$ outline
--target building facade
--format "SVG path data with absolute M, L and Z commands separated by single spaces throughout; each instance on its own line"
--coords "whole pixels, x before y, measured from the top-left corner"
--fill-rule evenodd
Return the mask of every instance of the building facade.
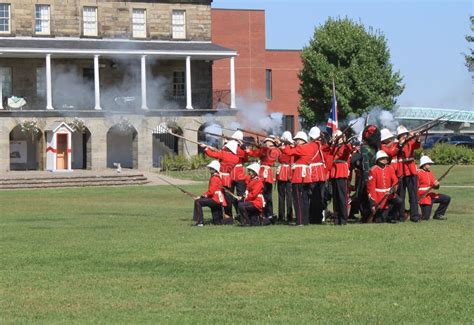
M 234 61 L 237 52 L 213 43 L 211 39 L 211 0 L 148 0 L 136 1 L 46 0 L 42 1 L 14 0 L 0 4 L 0 170 L 34 169 L 46 170 L 48 153 L 55 152 L 55 166 L 69 166 L 73 169 L 94 169 L 111 168 L 120 163 L 122 167 L 147 169 L 158 166 L 161 158 L 169 151 L 191 155 L 197 153 L 197 147 L 182 142 L 166 133 L 169 129 L 197 141 L 197 133 L 186 129 L 198 129 L 206 120 L 205 115 L 217 113 L 212 107 L 213 63 L 226 58 L 229 62 L 229 108 L 214 118 L 224 125 L 235 117 Z M 69 137 L 55 130 L 65 130 L 60 123 L 65 123 L 74 131 Z
M 270 113 L 284 113 L 283 128 L 293 132 L 299 129 L 298 109 L 300 100 L 299 89 L 300 83 L 298 75 L 302 67 L 301 50 L 266 50 L 265 11 L 261 10 L 248 10 L 218 9 L 212 8 L 212 38 L 213 42 L 236 50 L 239 54 L 235 61 L 236 93 L 238 97 L 249 98 L 256 101 L 265 102 Z M 230 97 L 229 68 L 231 64 L 229 60 L 222 60 L 213 64 L 214 107 L 228 107 L 230 103 Z

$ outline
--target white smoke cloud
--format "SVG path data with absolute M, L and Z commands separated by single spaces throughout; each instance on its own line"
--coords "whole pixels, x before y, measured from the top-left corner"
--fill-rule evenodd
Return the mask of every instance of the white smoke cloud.
M 354 124 L 352 128 L 356 134 L 362 133 L 366 125 L 366 119 L 368 124 L 376 125 L 379 128 L 387 128 L 391 130 L 391 131 L 395 131 L 399 124 L 397 120 L 394 117 L 393 112 L 387 110 L 381 107 L 374 107 L 373 109 L 359 117 L 351 116 L 349 114 L 349 124 Z
M 273 134 L 281 134 L 282 131 L 283 113 L 269 113 L 266 103 L 259 100 L 249 95 L 247 96 L 237 98 L 237 106 L 238 112 L 237 117 L 238 121 L 235 129 L 240 128 L 246 129 L 257 132 L 261 132 L 264 131 Z

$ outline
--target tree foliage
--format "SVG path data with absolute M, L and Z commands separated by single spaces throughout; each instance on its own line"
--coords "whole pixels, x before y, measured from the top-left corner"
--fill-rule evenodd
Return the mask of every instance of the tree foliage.
M 470 71 L 474 71 L 474 51 L 471 45 L 470 46 L 470 54 L 465 54 L 466 65 L 469 69 Z M 474 36 L 470 35 L 468 35 L 464 38 L 470 43 L 473 43 L 474 41 Z M 472 16 L 470 17 L 471 27 L 471 31 L 474 31 L 474 16 Z
M 336 86 L 336 93 L 339 109 L 339 118 L 343 119 L 350 113 L 360 115 L 374 106 L 380 106 L 390 109 L 395 105 L 397 97 L 402 93 L 404 86 L 401 82 L 402 78 L 399 72 L 393 72 L 385 37 L 381 33 L 368 32 L 362 24 L 354 22 L 347 18 L 341 19 L 335 19 L 329 18 L 325 24 L 315 29 L 314 35 L 309 44 L 302 52 L 303 68 L 300 74 L 301 85 L 300 90 L 301 97 L 300 114 L 303 118 L 303 126 L 310 126 L 327 120 L 331 108 L 332 96 L 332 80 L 334 79 Z

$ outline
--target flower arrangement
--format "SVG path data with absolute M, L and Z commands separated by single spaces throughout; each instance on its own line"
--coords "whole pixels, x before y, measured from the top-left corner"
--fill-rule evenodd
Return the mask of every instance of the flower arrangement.
M 76 117 L 73 120 L 67 123 L 74 131 L 80 133 L 84 133 L 86 130 L 85 121 Z

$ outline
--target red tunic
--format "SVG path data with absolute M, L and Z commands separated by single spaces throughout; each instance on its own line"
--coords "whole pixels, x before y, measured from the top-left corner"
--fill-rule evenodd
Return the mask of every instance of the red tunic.
M 416 170 L 417 170 L 415 161 L 414 157 L 414 153 L 416 149 L 420 148 L 420 142 L 413 139 L 407 142 L 399 152 L 399 162 L 398 169 L 397 173 L 399 177 L 404 176 L 411 176 L 416 175 Z
M 306 183 L 311 183 L 312 181 L 309 165 L 312 159 L 316 153 L 315 146 L 310 143 L 306 143 L 295 147 L 285 146 L 282 150 L 283 153 L 294 157 L 294 162 L 292 168 L 292 173 L 291 182 L 295 184 Z
M 265 203 L 263 195 L 263 187 L 264 189 L 263 181 L 257 176 L 253 178 L 248 177 L 247 175 L 246 182 L 246 195 L 245 200 L 246 202 L 250 202 L 261 212 L 262 212 L 265 205 Z
M 208 156 L 219 160 L 221 165 L 220 170 L 221 177 L 223 186 L 227 187 L 231 187 L 232 180 L 230 174 L 235 166 L 239 163 L 239 157 L 226 149 L 226 148 L 220 151 L 213 151 L 207 147 L 204 152 Z
M 398 157 L 399 149 L 397 143 L 393 143 L 389 146 L 385 145 L 387 144 L 382 144 L 381 146 L 381 150 L 383 150 L 389 156 L 391 160 L 390 163 L 392 167 L 398 176 L 398 166 L 399 162 L 398 161 Z
M 375 165 L 370 169 L 368 177 L 367 185 L 367 189 L 369 197 L 377 204 L 381 201 L 387 192 L 394 186 L 398 183 L 398 179 L 394 170 L 392 166 L 388 165 L 383 168 L 378 165 Z M 380 209 L 388 209 L 388 204 L 387 200 L 389 197 L 384 200 L 380 206 Z
M 330 175 L 333 164 L 334 157 L 333 157 L 331 148 L 329 145 L 325 144 L 322 146 L 322 150 L 323 152 L 326 165 L 326 179 L 327 181 L 330 177 Z
M 234 181 L 244 181 L 246 177 L 245 170 L 243 164 L 248 161 L 247 153 L 239 146 L 237 149 L 237 155 L 239 159 L 239 160 L 238 164 L 236 164 L 231 173 L 231 180 Z
M 227 206 L 227 205 L 222 188 L 222 181 L 218 173 L 215 173 L 210 176 L 208 187 L 208 191 L 203 194 L 204 197 L 211 198 L 217 203 L 224 205 L 222 206 Z
M 349 144 L 342 144 L 341 146 L 332 148 L 333 152 L 333 158 L 334 158 L 330 176 L 332 178 L 349 178 L 349 164 L 350 158 L 352 151 L 352 146 Z
M 436 180 L 432 172 L 421 169 L 417 169 L 418 183 L 418 198 L 420 199 L 422 195 L 423 195 L 433 186 L 434 186 Z M 432 203 L 432 198 L 436 198 L 440 195 L 439 194 L 431 192 L 426 196 L 426 197 L 419 201 L 420 206 L 421 205 L 431 205 Z
M 280 164 L 277 170 L 277 180 L 280 181 L 290 181 L 291 179 L 291 166 L 293 162 L 293 160 L 292 156 L 282 153 L 279 158 L 279 162 Z
M 310 163 L 310 170 L 311 174 L 312 182 L 323 182 L 327 180 L 327 174 L 324 155 L 321 142 L 319 141 L 314 141 L 309 144 L 313 146 L 316 153 L 312 158 L 313 158 Z
M 259 174 L 263 181 L 267 183 L 273 183 L 274 181 L 273 171 L 272 168 L 277 160 L 281 153 L 279 149 L 274 147 L 273 148 L 265 147 L 254 149 L 247 152 L 250 157 L 256 157 L 260 159 L 260 164 L 261 166 Z

